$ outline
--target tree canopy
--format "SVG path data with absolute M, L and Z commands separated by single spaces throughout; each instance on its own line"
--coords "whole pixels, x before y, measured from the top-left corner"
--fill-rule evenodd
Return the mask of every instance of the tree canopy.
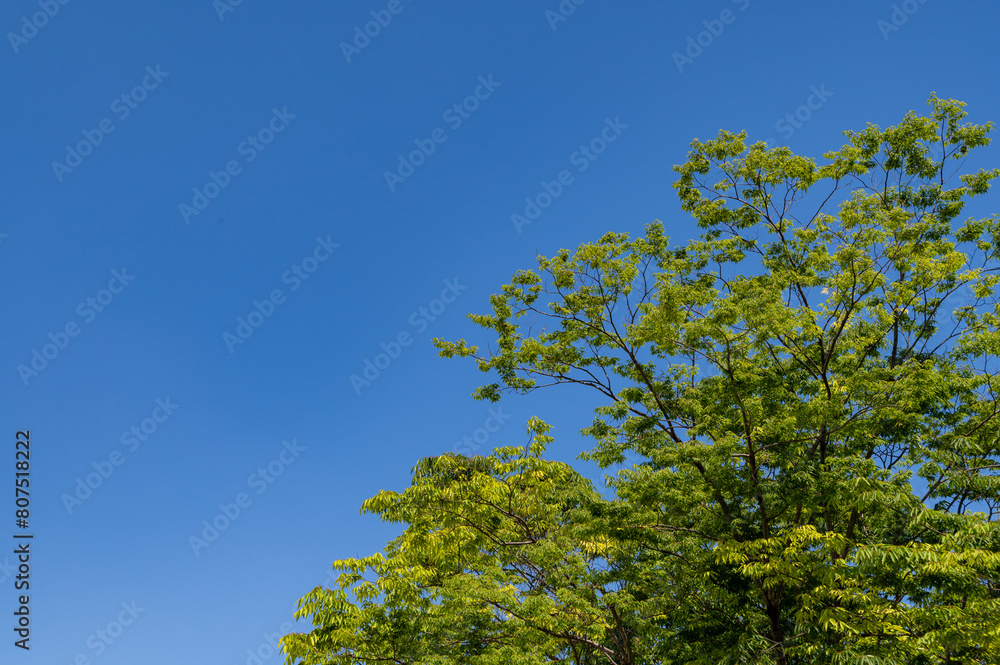
M 1000 169 L 965 171 L 968 155 L 988 143 L 992 124 L 967 124 L 963 102 L 931 96 L 926 117 L 910 111 L 896 126 L 845 132 L 847 143 L 818 161 L 723 130 L 714 140 L 695 141 L 674 185 L 682 206 L 705 231 L 699 239 L 673 247 L 658 221 L 637 238 L 619 232 L 539 260 L 537 270 L 521 270 L 491 300 L 492 313 L 470 316 L 492 339 L 485 351 L 464 341 L 435 340 L 442 356 L 473 358 L 492 380 L 473 394 L 484 401 L 569 383 L 593 389 L 595 418 L 582 430 L 595 444 L 580 457 L 614 471 L 603 494 L 570 465 L 544 459 L 549 427 L 539 419 L 529 420 L 530 446 L 500 447 L 487 457 L 443 455 L 418 461 L 409 489 L 381 492 L 361 508 L 405 528 L 380 554 L 335 562 L 341 574 L 335 589 L 317 587 L 300 600 L 296 618 L 311 620 L 313 631 L 283 638 L 288 663 L 540 664 L 765 663 L 1000 663 L 1000 422 L 995 381 L 1000 344 L 997 260 L 1000 256 L 1000 217 L 959 219 L 969 199 L 986 193 Z

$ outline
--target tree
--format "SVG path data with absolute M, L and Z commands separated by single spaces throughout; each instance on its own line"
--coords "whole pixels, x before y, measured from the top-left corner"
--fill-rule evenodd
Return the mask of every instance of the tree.
M 672 249 L 659 222 L 636 240 L 621 232 L 538 261 L 538 271 L 522 270 L 491 299 L 492 314 L 469 317 L 497 340 L 486 353 L 464 341 L 435 340 L 443 356 L 471 357 L 496 380 L 473 393 L 485 401 L 563 383 L 587 386 L 598 396 L 595 420 L 583 430 L 596 444 L 580 456 L 613 470 L 606 499 L 569 466 L 541 459 L 548 436 L 541 420 L 528 423 L 535 439 L 528 451 L 502 447 L 488 457 L 443 456 L 421 460 L 405 493 L 381 492 L 362 507 L 407 528 L 382 554 L 334 563 L 342 572 L 337 589 L 317 588 L 300 601 L 297 618 L 310 618 L 315 629 L 283 639 L 289 662 L 320 663 L 935 663 L 1000 663 L 1000 423 L 996 373 L 1000 345 L 997 261 L 1000 256 L 1000 217 L 956 221 L 969 199 L 987 192 L 999 169 L 960 173 L 970 152 L 989 143 L 991 125 L 964 124 L 964 103 L 931 96 L 928 117 L 911 112 L 896 126 L 845 132 L 848 144 L 816 161 L 727 132 L 693 146 L 675 184 L 683 208 L 706 230 L 700 239 Z

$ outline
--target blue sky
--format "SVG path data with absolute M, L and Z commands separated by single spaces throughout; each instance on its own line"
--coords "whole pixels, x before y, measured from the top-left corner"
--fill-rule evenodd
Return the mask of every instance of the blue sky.
M 11 467 L 16 430 L 31 431 L 31 651 L 14 648 L 11 628 L 15 599 L 12 517 L 0 533 L 0 607 L 5 615 L 1 662 L 44 664 L 279 663 L 265 636 L 288 632 L 296 600 L 325 580 L 332 560 L 376 552 L 397 530 L 359 513 L 359 504 L 382 488 L 402 489 L 417 458 L 454 450 L 463 437 L 478 437 L 480 449 L 526 442 L 522 424 L 534 414 L 554 424 L 553 457 L 569 461 L 588 444 L 576 433 L 591 420 L 592 397 L 570 388 L 504 400 L 494 413 L 469 395 L 485 379 L 470 362 L 438 359 L 432 337 L 483 339 L 464 315 L 487 310 L 487 297 L 537 256 L 661 219 L 678 243 L 699 233 L 675 200 L 671 166 L 684 161 L 690 140 L 740 128 L 812 156 L 841 145 L 843 129 L 894 124 L 910 109 L 924 112 L 930 92 L 967 101 L 972 121 L 1000 120 L 996 3 L 927 1 L 769 4 L 756 0 L 690 3 L 577 1 L 438 3 L 397 0 L 285 3 L 178 0 L 172 3 L 11 0 L 0 9 L 4 187 L 0 196 L 0 270 L 3 274 L 2 425 Z M 546 190 L 554 199 L 529 225 L 511 221 Z M 206 521 L 227 525 L 201 546 Z M 13 511 L 12 489 L 1 490 L 3 515 Z

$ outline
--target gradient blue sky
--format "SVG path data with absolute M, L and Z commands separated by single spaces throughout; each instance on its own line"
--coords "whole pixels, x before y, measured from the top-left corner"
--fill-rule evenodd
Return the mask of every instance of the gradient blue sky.
M 0 487 L 0 611 L 0 662 L 40 664 L 247 664 L 249 650 L 269 654 L 264 634 L 286 633 L 297 599 L 325 579 L 333 559 L 376 552 L 397 530 L 358 513 L 360 502 L 383 488 L 403 489 L 418 457 L 454 450 L 456 442 L 495 420 L 469 393 L 486 379 L 469 362 L 437 359 L 432 337 L 483 339 L 464 315 L 487 310 L 487 298 L 518 269 L 534 266 L 534 256 L 589 241 L 610 230 L 637 233 L 658 217 L 679 243 L 698 234 L 674 196 L 672 165 L 684 161 L 690 140 L 740 128 L 812 156 L 841 145 L 843 129 L 896 123 L 908 109 L 923 112 L 930 93 L 966 100 L 972 121 L 1000 120 L 996 2 L 917 2 L 765 3 L 759 0 L 681 3 L 585 1 L 558 22 L 559 2 L 398 2 L 388 24 L 348 61 L 341 46 L 390 2 L 271 3 L 247 0 L 221 15 L 211 0 L 106 3 L 41 1 L 54 14 L 35 30 L 23 26 L 41 9 L 38 0 L 10 0 L 0 9 L 4 184 L 0 198 L 3 344 L 0 350 L 4 483 L 11 483 L 15 430 L 32 430 L 32 649 L 13 648 L 13 489 Z M 502 402 L 505 423 L 481 447 L 524 443 L 523 422 L 535 414 L 555 425 L 551 456 L 568 461 L 588 445 L 577 433 L 591 418 L 589 395 L 566 388 Z M 565 168 L 574 177 L 548 209 L 518 234 L 510 218 Z M 189 540 L 243 491 L 251 501 L 214 542 L 195 553 Z M 223 337 L 277 288 L 283 293 L 271 316 L 231 352 Z M 403 332 L 412 341 L 371 384 L 356 391 L 349 379 Z M 438 130 L 435 151 L 391 190 L 383 174 Z M 200 214 L 184 216 L 178 208 L 228 165 L 235 174 Z M 68 509 L 63 496 L 112 457 L 121 462 L 89 497 Z M 582 172 L 578 150 L 618 119 L 621 134 Z M 52 164 L 101 126 L 114 128 L 69 172 Z M 293 268 L 314 255 L 318 238 L 339 245 L 297 289 Z M 826 98 L 793 133 L 776 124 L 809 100 L 815 88 Z M 36 376 L 18 372 L 51 338 L 66 343 Z M 123 433 L 166 415 L 156 403 L 168 399 L 178 407 L 143 442 Z M 262 151 L 245 142 L 271 123 L 276 110 L 287 115 Z M 674 55 L 708 29 L 701 53 L 679 67 Z M 481 98 L 465 119 L 444 112 L 478 91 Z M 115 271 L 133 277 L 118 294 L 103 293 Z M 282 473 L 269 484 L 255 473 L 271 464 Z M 302 450 L 275 463 L 293 440 Z M 994 166 L 999 160 L 993 147 L 981 152 Z M 121 603 L 143 609 L 133 621 Z M 449 279 L 448 305 L 437 303 Z M 419 308 L 442 312 L 430 322 Z M 86 299 L 104 299 L 100 313 Z

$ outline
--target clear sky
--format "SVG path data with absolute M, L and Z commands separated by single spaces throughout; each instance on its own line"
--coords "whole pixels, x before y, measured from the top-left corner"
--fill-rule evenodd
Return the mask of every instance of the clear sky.
M 592 396 L 568 388 L 505 399 L 493 413 L 469 394 L 487 379 L 468 361 L 437 359 L 432 337 L 486 341 L 464 315 L 488 310 L 487 297 L 536 257 L 661 219 L 678 243 L 698 235 L 670 187 L 691 141 L 731 128 L 816 156 L 843 143 L 843 129 L 894 124 L 910 109 L 924 112 L 931 92 L 968 101 L 971 121 L 1000 120 L 998 6 L 989 0 L 813 3 L 716 0 L 696 3 L 583 1 L 485 2 L 346 0 L 332 2 L 7 0 L 0 9 L 2 109 L 0 435 L 7 442 L 0 458 L 0 662 L 57 665 L 279 663 L 265 636 L 289 632 L 296 600 L 325 580 L 332 560 L 377 552 L 397 529 L 359 513 L 359 504 L 382 488 L 403 489 L 418 457 L 525 443 L 524 421 L 536 414 L 554 425 L 553 457 L 569 461 L 588 445 L 577 433 L 591 421 Z M 15 647 L 15 533 L 30 533 L 30 652 Z M 29 528 L 14 528 L 14 433 L 25 428 L 31 435 Z M 999 152 L 981 151 L 996 166 Z

